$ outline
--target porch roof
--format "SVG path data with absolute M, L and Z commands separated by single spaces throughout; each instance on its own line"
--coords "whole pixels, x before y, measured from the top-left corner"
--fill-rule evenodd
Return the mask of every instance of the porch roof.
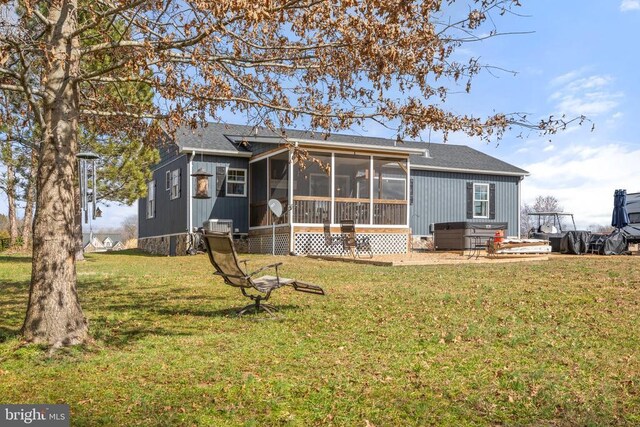
M 359 146 L 363 149 L 373 149 L 392 152 L 404 152 L 410 155 L 411 169 L 519 176 L 527 176 L 529 172 L 467 146 L 441 143 L 403 142 L 383 138 L 363 136 L 338 134 L 323 135 L 322 133 L 296 130 L 286 130 L 287 137 L 292 141 L 329 147 Z M 190 129 L 179 130 L 176 135 L 176 142 L 182 152 L 194 151 L 228 156 L 249 157 L 251 153 L 250 143 L 254 142 L 280 144 L 282 135 L 265 128 L 241 125 L 218 123 L 211 123 L 206 126 Z M 248 141 L 248 146 L 239 142 Z M 423 155 L 426 149 L 429 156 Z

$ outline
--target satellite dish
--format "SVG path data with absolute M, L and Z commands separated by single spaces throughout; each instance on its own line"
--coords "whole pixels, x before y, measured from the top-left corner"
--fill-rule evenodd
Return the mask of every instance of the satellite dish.
M 276 217 L 280 217 L 282 215 L 283 211 L 282 205 L 279 200 L 275 199 L 271 199 L 268 201 L 268 205 L 271 211 Z

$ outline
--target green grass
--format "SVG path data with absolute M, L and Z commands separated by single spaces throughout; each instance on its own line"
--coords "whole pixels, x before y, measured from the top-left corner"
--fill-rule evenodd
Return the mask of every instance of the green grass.
M 640 417 L 640 257 L 561 258 L 539 263 L 385 268 L 288 257 L 248 256 L 255 267 L 277 260 L 284 262 L 283 274 L 322 285 L 329 294 L 323 298 L 282 289 L 273 293 L 272 302 L 281 308 L 278 320 L 262 314 L 236 318 L 233 310 L 247 303 L 238 291 L 215 279 L 205 256 L 169 258 L 132 253 L 93 255 L 78 266 L 79 294 L 96 343 L 85 347 L 63 350 L 49 357 L 42 348 L 20 345 L 18 334 L 26 306 L 30 269 L 29 257 L 0 256 L 0 403 L 69 403 L 73 425 L 294 425 L 398 426 L 418 425 L 639 425 Z

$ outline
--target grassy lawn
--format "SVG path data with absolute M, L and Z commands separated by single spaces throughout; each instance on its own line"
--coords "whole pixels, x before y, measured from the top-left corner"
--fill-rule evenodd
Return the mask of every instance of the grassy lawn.
M 233 310 L 247 303 L 238 290 L 223 285 L 213 274 L 205 256 L 169 258 L 132 253 L 92 255 L 78 267 L 79 295 L 96 342 L 89 346 L 58 352 L 52 357 L 36 346 L 21 346 L 17 335 L 26 305 L 31 259 L 18 256 L 0 256 L 0 403 L 70 403 L 73 425 L 340 425 L 355 426 L 454 425 L 639 425 L 640 417 L 640 257 L 590 257 L 558 258 L 539 263 L 385 268 L 288 257 L 248 256 L 256 267 L 275 260 L 284 261 L 284 275 L 320 284 L 329 294 L 324 298 L 283 289 L 273 293 L 272 302 L 281 308 L 279 319 L 271 319 L 263 314 L 235 318 Z

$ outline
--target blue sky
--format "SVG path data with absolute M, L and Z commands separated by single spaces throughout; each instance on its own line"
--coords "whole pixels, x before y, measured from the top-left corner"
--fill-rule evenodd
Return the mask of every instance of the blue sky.
M 471 94 L 454 94 L 449 97 L 446 107 L 455 112 L 482 116 L 498 112 L 527 112 L 532 119 L 564 114 L 570 117 L 585 114 L 594 122 L 595 130 L 591 132 L 591 124 L 571 128 L 564 132 L 550 137 L 542 137 L 534 132 L 524 132 L 524 138 L 519 138 L 517 129 L 507 135 L 496 145 L 472 140 L 462 135 L 451 135 L 448 143 L 465 144 L 527 170 L 532 174 L 523 181 L 523 202 L 531 203 L 537 195 L 554 195 L 566 210 L 574 213 L 579 227 L 586 227 L 592 224 L 606 224 L 610 221 L 614 189 L 625 188 L 629 192 L 640 192 L 640 79 L 638 75 L 640 63 L 636 32 L 640 22 L 640 0 L 524 0 L 522 7 L 515 9 L 521 16 L 495 17 L 497 29 L 502 32 L 533 32 L 528 34 L 497 37 L 463 46 L 455 55 L 462 60 L 471 56 L 479 57 L 482 63 L 518 72 L 515 76 L 507 72 L 482 73 L 474 78 Z M 118 226 L 124 218 L 137 213 L 137 207 L 103 206 L 104 216 L 93 224 L 94 229 Z M 353 130 L 356 134 L 393 137 L 392 132 L 379 126 L 370 125 Z M 0 212 L 6 212 L 6 198 L 0 200 Z M 433 142 L 439 142 L 438 135 L 432 135 Z

